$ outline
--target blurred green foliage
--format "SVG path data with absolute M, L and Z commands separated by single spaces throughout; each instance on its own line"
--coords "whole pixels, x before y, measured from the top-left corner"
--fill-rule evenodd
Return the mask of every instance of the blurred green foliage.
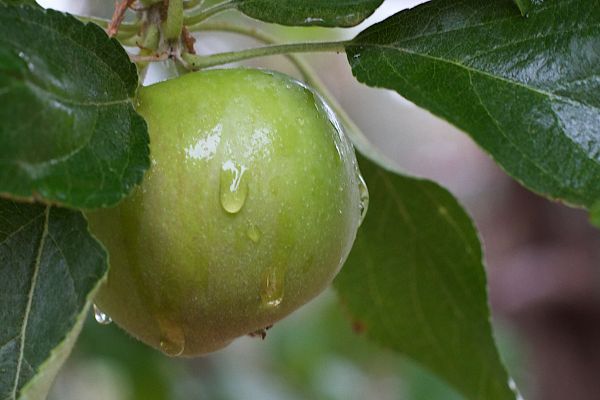
M 242 338 L 223 351 L 196 359 L 171 359 L 131 338 L 114 324 L 107 326 L 98 324 L 90 317 L 71 358 L 62 372 L 50 397 L 51 400 L 83 400 L 101 398 L 102 388 L 109 389 L 115 400 L 167 400 L 190 399 L 228 400 L 249 399 L 302 399 L 349 400 L 356 399 L 457 400 L 461 398 L 445 385 L 413 364 L 403 360 L 395 354 L 370 343 L 355 332 L 332 291 L 272 328 L 263 342 L 260 338 Z M 96 366 L 89 375 L 77 373 L 91 366 Z M 109 373 L 98 373 L 106 369 Z M 104 366 L 98 369 L 98 363 Z

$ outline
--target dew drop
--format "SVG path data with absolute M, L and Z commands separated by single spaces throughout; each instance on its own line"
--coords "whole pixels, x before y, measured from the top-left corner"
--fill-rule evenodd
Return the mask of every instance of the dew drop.
M 222 166 L 220 178 L 220 201 L 224 210 L 232 214 L 238 213 L 242 208 L 246 200 L 248 192 L 248 186 L 244 176 L 248 169 L 244 166 L 238 165 L 229 159 Z
M 248 228 L 247 233 L 247 237 L 255 243 L 257 243 L 260 239 L 262 235 L 261 231 L 260 230 L 256 225 L 253 224 Z
M 93 307 L 95 319 L 99 324 L 106 325 L 111 324 L 112 320 L 108 315 L 103 312 L 94 304 Z
M 279 306 L 283 300 L 284 292 L 285 268 L 284 266 L 272 266 L 265 272 L 261 294 L 261 301 L 264 306 L 273 308 Z
M 359 225 L 361 225 L 367 213 L 369 205 L 369 192 L 363 177 L 360 173 L 357 173 L 357 177 L 359 182 L 359 191 L 360 199 L 359 208 L 360 216 Z
M 167 355 L 174 357 L 181 355 L 183 353 L 185 346 L 185 337 L 183 331 L 178 324 L 173 323 L 165 320 L 160 320 L 160 327 L 161 335 L 159 344 L 161 351 Z

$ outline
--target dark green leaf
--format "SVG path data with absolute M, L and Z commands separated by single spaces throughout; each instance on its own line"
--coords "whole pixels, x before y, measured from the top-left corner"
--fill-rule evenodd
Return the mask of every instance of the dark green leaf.
M 361 33 L 347 49 L 349 61 L 358 80 L 369 85 L 393 89 L 416 104 L 449 121 L 469 134 L 511 175 L 530 189 L 556 199 L 561 199 L 576 205 L 589 207 L 600 198 L 600 6 L 599 0 L 546 1 L 533 7 L 528 18 L 522 18 L 511 0 L 433 0 L 413 9 L 401 12 Z
M 0 3 L 8 4 L 12 5 L 16 5 L 20 4 L 25 5 L 39 7 L 39 6 L 35 0 L 0 0 Z
M 359 158 L 361 170 L 369 188 L 370 196 L 369 209 L 348 260 L 335 281 L 335 286 L 350 313 L 369 338 L 385 346 L 407 355 L 444 379 L 470 400 L 505 400 L 516 398 L 508 386 L 508 376 L 500 360 L 492 334 L 486 289 L 486 281 L 479 238 L 469 217 L 451 194 L 433 182 L 406 177 L 383 169 L 365 158 Z
M 0 200 L 0 399 L 11 400 L 23 398 L 38 399 L 45 397 L 55 375 L 69 353 L 85 319 L 91 297 L 107 271 L 107 257 L 103 248 L 88 232 L 87 223 L 81 213 L 53 207 L 16 203 L 6 200 Z
M 532 1 L 533 0 L 514 0 L 515 4 L 516 3 L 520 10 L 522 15 L 524 16 L 527 15 L 527 14 L 532 6 L 533 6 Z
M 286 25 L 299 26 L 349 27 L 357 25 L 373 13 L 381 4 L 384 0 L 305 0 L 301 1 L 293 0 L 238 0 L 236 5 L 239 10 L 250 17 L 269 22 Z
M 149 164 L 148 136 L 144 120 L 135 112 L 132 101 L 137 87 L 136 69 L 121 46 L 114 40 L 110 40 L 101 28 L 93 24 L 85 25 L 72 17 L 55 11 L 0 5 L 0 127 L 0 192 L 9 197 L 33 199 L 75 207 L 90 208 L 113 205 L 126 195 L 140 181 Z

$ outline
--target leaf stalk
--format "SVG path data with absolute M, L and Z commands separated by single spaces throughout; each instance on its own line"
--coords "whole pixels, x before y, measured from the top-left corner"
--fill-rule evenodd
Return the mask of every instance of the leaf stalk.
M 255 48 L 239 51 L 219 53 L 207 56 L 197 55 L 186 53 L 182 55 L 183 60 L 187 63 L 190 68 L 196 70 L 216 66 L 227 64 L 248 59 L 277 55 L 284 55 L 290 53 L 323 52 L 344 52 L 348 42 L 344 41 L 337 41 L 335 42 L 309 42 L 286 44 L 273 45 Z

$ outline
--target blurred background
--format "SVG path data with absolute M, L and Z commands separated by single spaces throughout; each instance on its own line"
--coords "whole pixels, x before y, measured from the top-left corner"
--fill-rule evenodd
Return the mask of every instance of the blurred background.
M 459 198 L 473 217 L 480 231 L 485 248 L 494 328 L 503 358 L 527 400 L 600 400 L 600 269 L 599 264 L 600 234 L 589 225 L 585 212 L 547 201 L 525 190 L 509 178 L 463 133 L 391 92 L 359 85 L 354 79 L 344 55 L 324 54 L 305 56 L 341 104 L 372 142 L 405 172 L 438 181 Z M 461 399 L 452 390 L 416 365 L 392 352 L 372 345 L 353 330 L 334 294 L 331 290 L 270 330 L 266 339 L 242 338 L 224 350 L 203 358 L 188 360 L 170 359 L 136 342 L 113 325 L 98 325 L 91 316 L 71 357 L 57 379 L 50 396 L 50 400 L 277 399 L 307 399 L 448 400 Z M 423 1 L 387 0 L 375 14 L 356 29 L 289 28 L 258 23 L 231 11 L 216 18 L 259 27 L 287 41 L 344 39 L 352 37 L 365 27 Z M 256 41 L 227 33 L 203 33 L 196 35 L 199 53 L 212 53 L 256 46 Z M 111 17 L 113 1 L 39 0 L 43 6 L 83 15 Z M 298 76 L 293 67 L 281 56 L 250 61 L 244 65 L 267 67 Z M 176 72 L 168 63 L 156 63 L 150 70 L 145 84 L 167 78 Z

